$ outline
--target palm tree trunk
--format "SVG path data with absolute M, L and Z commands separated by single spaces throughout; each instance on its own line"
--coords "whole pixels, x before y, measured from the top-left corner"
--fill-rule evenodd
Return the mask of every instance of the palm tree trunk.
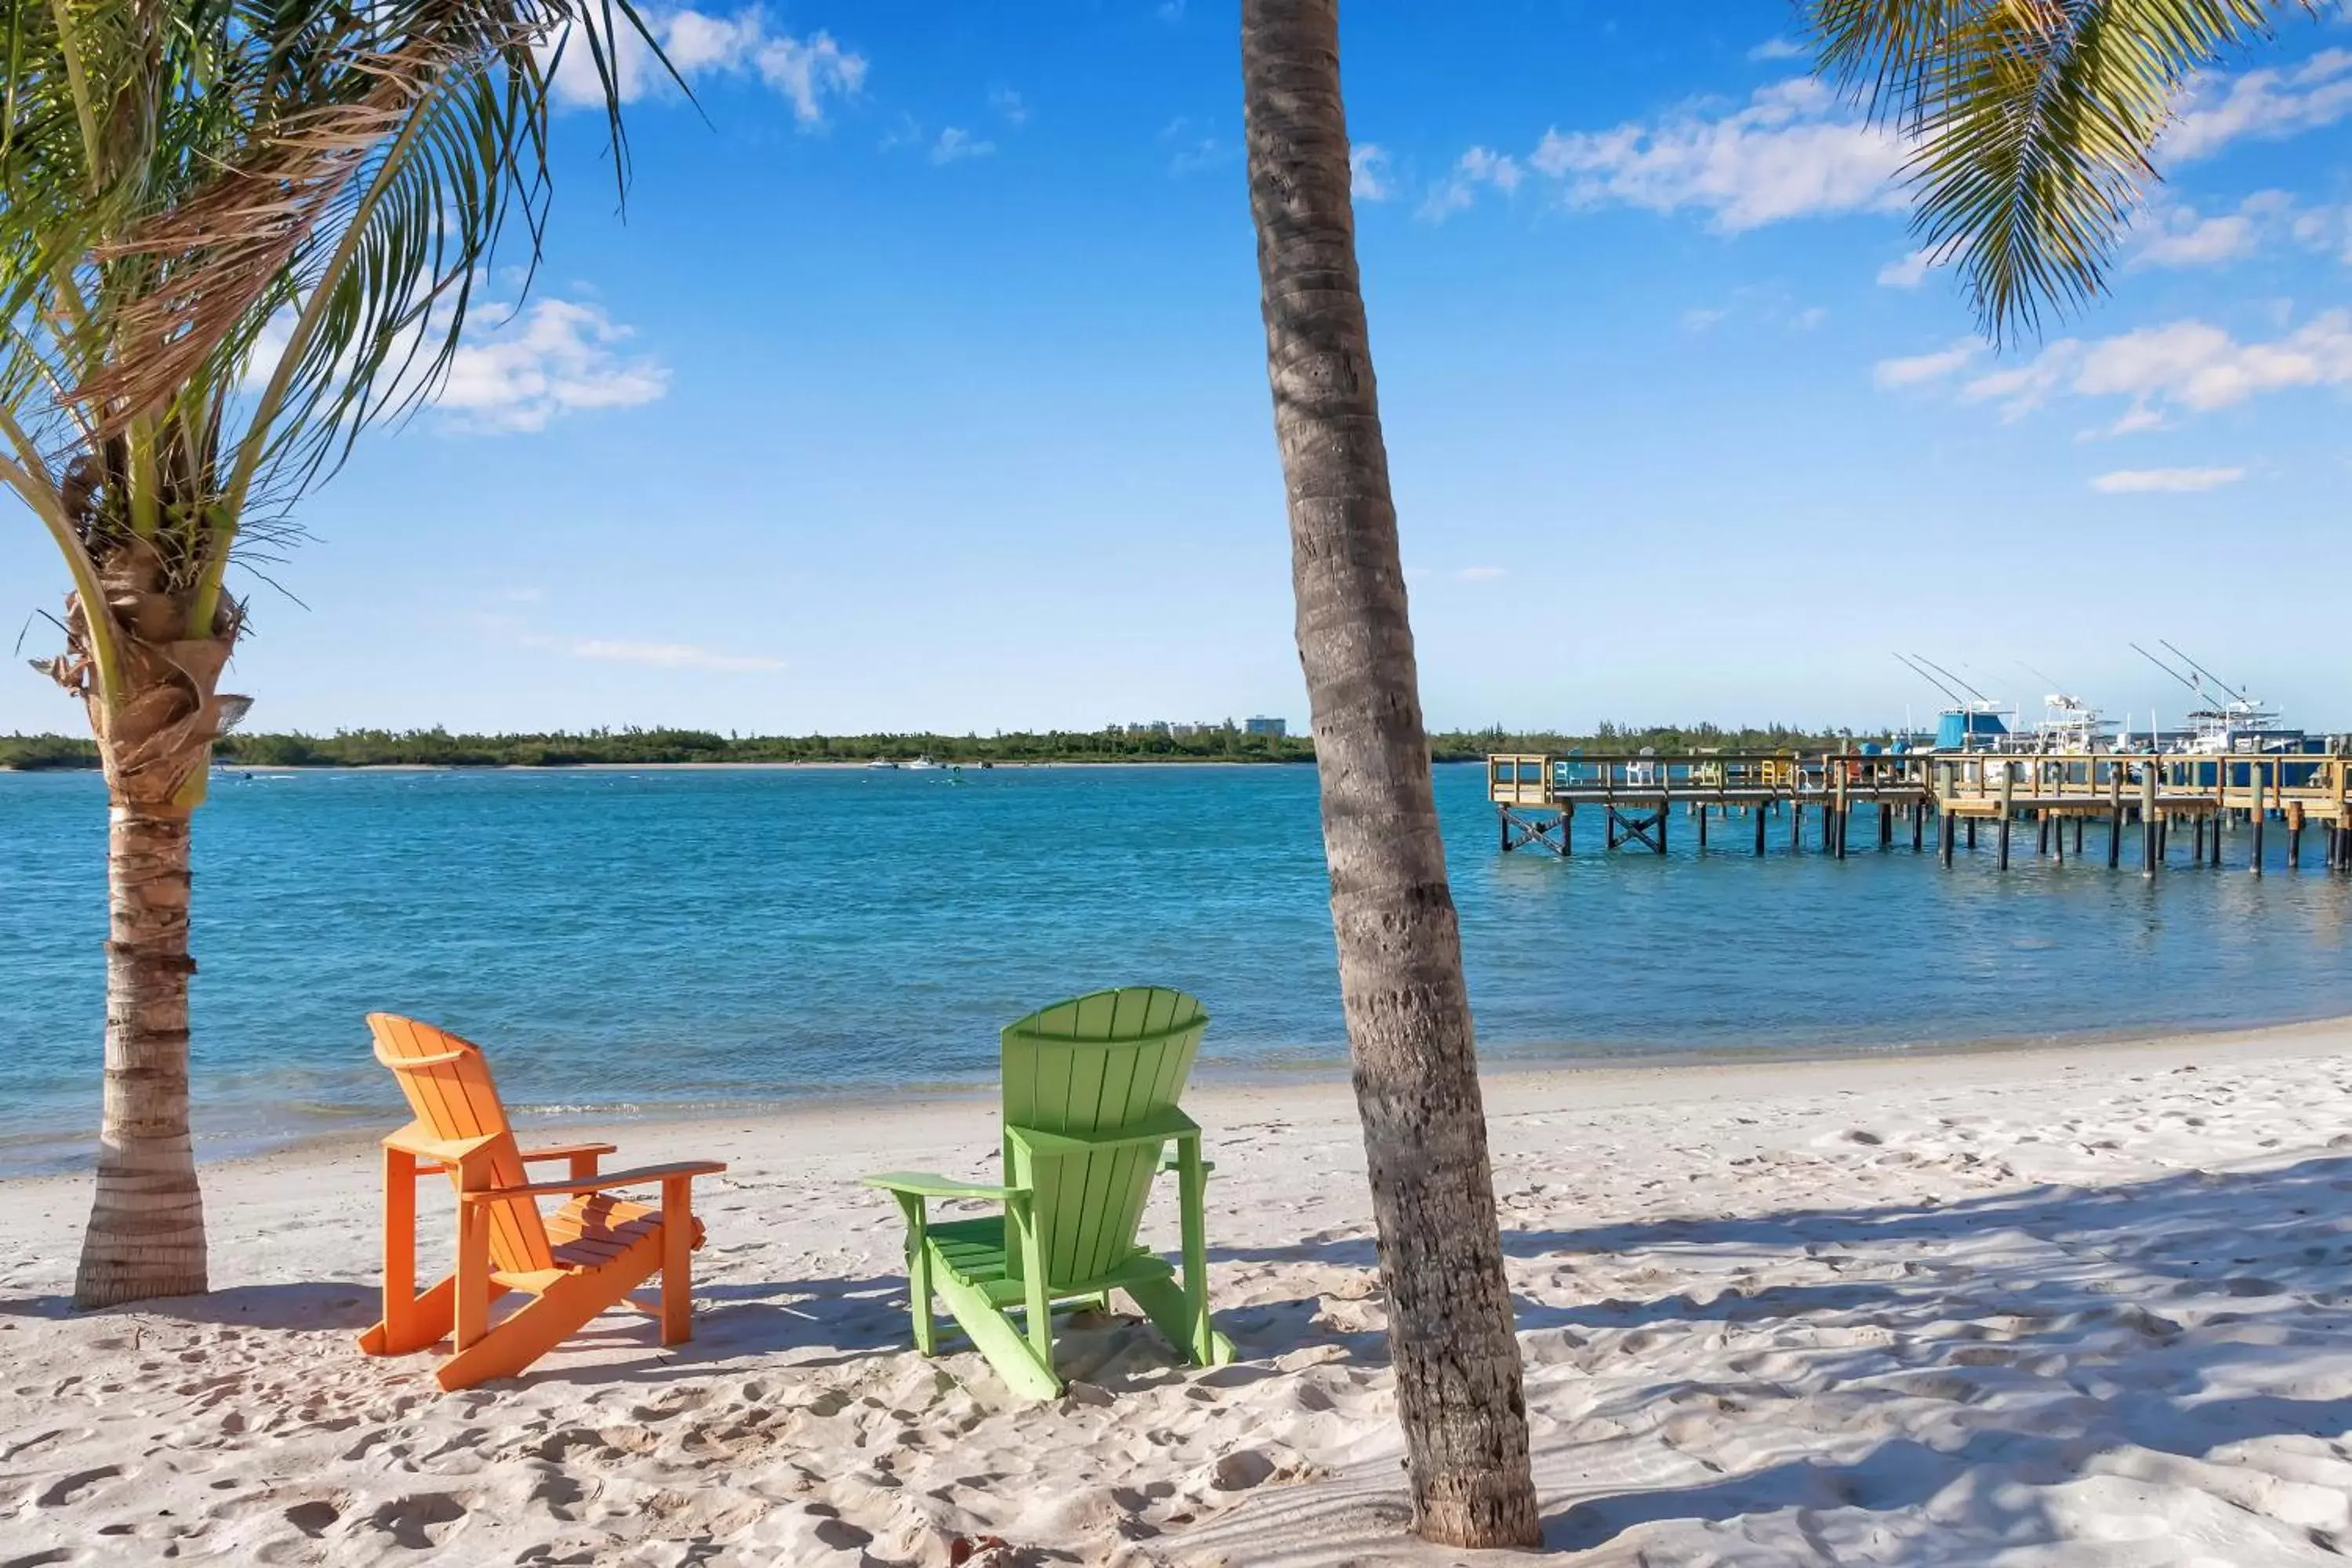
M 1299 650 L 1310 700 L 1341 984 L 1390 1316 L 1390 1336 L 1418 1534 L 1457 1547 L 1529 1546 L 1539 1541 L 1519 1354 L 1500 1244 L 1455 910 L 1447 881 L 1354 243 L 1349 148 L 1339 78 L 1337 0 L 1244 0 L 1243 52 L 1249 176 L 1277 438 L 1286 482 Z
M 188 1060 L 188 980 L 194 967 L 188 954 L 189 813 L 149 810 L 117 799 L 111 806 L 109 848 L 110 924 L 103 1115 L 95 1204 L 85 1237 L 75 1290 L 76 1306 L 92 1309 L 145 1298 L 203 1292 L 208 1286 L 203 1213 L 189 1129 Z
M 224 605 L 205 636 L 184 636 L 188 612 L 170 591 L 158 552 L 142 543 L 121 549 L 104 568 L 109 603 L 121 667 L 110 694 L 94 679 L 84 605 L 75 596 L 67 605 L 68 652 L 52 672 L 85 698 L 110 795 L 108 989 L 103 1102 L 95 1200 L 78 1270 L 75 1305 L 93 1309 L 142 1299 L 205 1292 L 208 1286 L 204 1219 L 189 1123 L 190 820 L 205 789 L 212 746 L 224 717 L 216 684 L 234 647 L 241 617 L 235 605 Z

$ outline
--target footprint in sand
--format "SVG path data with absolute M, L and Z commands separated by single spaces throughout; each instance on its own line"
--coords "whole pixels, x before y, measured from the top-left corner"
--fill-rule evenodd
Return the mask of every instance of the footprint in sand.
M 439 1547 L 442 1538 L 468 1516 L 466 1505 L 452 1494 L 429 1492 L 407 1495 L 381 1505 L 368 1518 L 367 1523 L 390 1534 L 402 1547 L 420 1551 Z
M 341 1510 L 334 1502 L 323 1500 L 315 1500 L 295 1505 L 284 1510 L 282 1516 L 286 1521 L 307 1537 L 316 1539 L 341 1519 Z
M 82 1493 L 100 1481 L 121 1475 L 120 1467 L 110 1465 L 67 1475 L 39 1494 L 36 1500 L 38 1506 L 46 1508 L 67 1506 L 76 1501 Z

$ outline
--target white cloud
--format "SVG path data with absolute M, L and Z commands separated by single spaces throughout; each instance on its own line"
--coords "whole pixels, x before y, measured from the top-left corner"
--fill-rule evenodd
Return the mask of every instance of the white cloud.
M 2309 248 L 2327 254 L 2347 266 L 2352 266 L 2352 205 L 2305 209 L 2291 216 L 2289 231 L 2294 238 Z
M 931 145 L 929 155 L 934 164 L 943 164 L 966 159 L 991 155 L 996 151 L 993 142 L 974 139 L 969 132 L 958 127 L 950 126 L 943 129 Z
M 1812 306 L 1799 310 L 1791 319 L 1790 326 L 1799 331 L 1811 331 L 1826 321 L 1830 314 L 1827 307 Z
M 2264 190 L 2243 198 L 2232 212 L 2207 215 L 2187 206 L 2158 201 L 2136 216 L 2135 232 L 2141 237 L 2130 258 L 2131 265 L 2143 267 L 2197 268 L 2216 266 L 2253 254 L 2267 244 L 2296 232 L 2297 216 L 2294 199 L 2284 191 Z M 2313 209 L 2315 215 L 2324 215 L 2331 209 Z
M 854 96 L 861 89 L 867 67 L 865 57 L 842 49 L 829 35 L 820 31 L 803 40 L 782 35 L 762 44 L 752 58 L 760 76 L 771 87 L 793 103 L 796 118 L 804 127 L 823 122 L 824 98 Z
M 2250 254 L 2256 245 L 2253 218 L 2242 213 L 2202 218 L 2189 215 L 2191 221 L 2182 226 L 2168 227 L 2151 237 L 2137 251 L 2134 259 L 2143 265 L 2184 268 L 2212 266 Z
M 537 432 L 558 416 L 577 410 L 635 405 L 656 400 L 667 392 L 668 371 L 648 357 L 623 358 L 615 347 L 633 334 L 597 306 L 548 298 L 533 303 L 512 319 L 469 335 L 457 351 L 433 405 L 451 414 L 457 427 L 497 432 Z
M 2276 141 L 2329 125 L 2352 113 L 2352 50 L 2336 48 L 2320 51 L 2295 67 L 2255 69 L 2236 75 L 2202 77 L 2192 88 L 2179 115 L 2163 135 L 2156 153 L 2158 163 L 2183 162 L 2210 155 L 2233 140 L 2247 136 Z
M 1709 215 L 1717 229 L 1734 232 L 1802 216 L 1860 210 L 1894 210 L 1904 205 L 1894 180 L 1905 154 L 1893 133 L 1860 120 L 1825 84 L 1800 76 L 1757 90 L 1746 106 L 1725 113 L 1705 105 L 1685 106 L 1652 123 L 1629 122 L 1600 133 L 1548 132 L 1528 162 L 1535 169 L 1559 183 L 1568 199 L 1579 205 L 1621 204 L 1664 213 L 1694 208 Z
M 2157 410 L 2144 405 L 2136 405 L 2126 410 L 2100 433 L 2109 437 L 2116 437 L 2170 427 L 2171 422 Z
M 2135 227 L 2146 233 L 2131 260 L 2135 266 L 2197 267 L 2217 265 L 2280 245 L 2292 244 L 2352 266 L 2352 205 L 2301 206 L 2287 191 L 2262 190 L 2244 197 L 2231 212 L 2206 215 L 2188 206 L 2160 201 L 2138 216 Z
M 827 101 L 856 96 L 868 68 L 866 59 L 822 31 L 801 37 L 768 31 L 762 13 L 753 7 L 729 18 L 691 10 L 643 12 L 646 20 L 677 74 L 690 82 L 699 78 L 754 75 L 790 102 L 800 126 L 811 130 L 824 122 Z M 603 95 L 583 22 L 575 22 L 540 47 L 542 60 L 558 58 L 553 86 L 558 100 L 574 104 L 602 103 Z M 667 74 L 634 28 L 623 24 L 608 43 L 611 64 L 623 101 L 634 101 L 667 80 Z
M 1975 358 L 1984 345 L 1976 339 L 1959 340 L 1944 350 L 1919 355 L 1882 360 L 1874 368 L 1874 383 L 1882 389 L 1914 385 L 1940 379 L 1959 370 Z
M 1436 221 L 1474 204 L 1478 187 L 1485 184 L 1509 195 L 1521 183 L 1525 173 L 1518 161 L 1481 145 L 1472 147 L 1459 158 L 1446 182 L 1432 190 L 1421 211 L 1423 216 Z
M 2204 412 L 2232 405 L 2262 394 L 2301 387 L 2352 386 L 2352 310 L 2329 310 L 2271 342 L 2242 343 L 2222 329 L 2192 319 L 2146 328 L 2099 340 L 2063 339 L 2050 344 L 2028 363 L 1979 377 L 1961 387 L 1964 400 L 2002 402 L 2004 417 L 2018 418 L 2058 395 L 2128 398 L 2131 409 L 2108 432 L 2115 435 L 2158 427 L 2167 411 Z
M 541 646 L 554 646 L 575 658 L 646 665 L 659 668 L 736 672 L 781 670 L 785 668 L 783 661 L 771 658 L 726 654 L 688 644 L 608 640 L 587 640 L 552 644 L 551 639 L 528 639 Z
M 1024 122 L 1028 114 L 1024 99 L 1018 91 L 1003 87 L 992 89 L 988 96 L 989 106 L 1009 124 L 1017 126 Z
M 1885 264 L 1875 276 L 1880 286 L 1905 289 L 1916 288 L 1924 281 L 1928 272 L 1939 265 L 1932 249 L 1922 247 L 1911 251 L 1898 260 Z
M 1733 312 L 1729 308 L 1692 307 L 1683 311 L 1680 318 L 1680 324 L 1684 331 L 1696 333 L 1707 331 L 1729 318 Z
M 2198 467 L 2111 471 L 2091 479 L 2091 488 L 2102 493 L 2196 492 L 2208 490 L 2242 479 L 2245 471 L 2240 468 Z
M 1507 568 L 1483 565 L 1474 565 L 1459 569 L 1454 574 L 1456 580 L 1467 583 L 1485 582 L 1501 579 L 1508 574 Z
M 425 404 L 443 413 L 446 428 L 468 433 L 528 433 L 541 430 L 555 417 L 574 410 L 636 405 L 656 400 L 667 391 L 668 370 L 648 356 L 625 358 L 616 347 L 635 334 L 596 304 L 546 297 L 517 311 L 503 303 L 477 299 L 444 379 Z M 400 405 L 412 396 L 438 342 L 426 342 L 429 321 L 414 323 L 386 358 L 386 376 L 405 362 L 409 369 L 400 381 L 383 388 L 388 404 Z M 249 393 L 265 386 L 291 338 L 292 311 L 281 311 L 258 334 L 240 384 Z
M 1384 201 L 1393 194 L 1394 186 L 1389 172 L 1389 154 L 1377 143 L 1364 142 L 1354 145 L 1350 151 L 1351 193 L 1355 201 L 1369 203 Z
M 1766 62 L 1804 58 L 1811 52 L 1802 42 L 1780 37 L 1777 37 L 1759 43 L 1747 51 L 1747 58 L 1751 61 Z

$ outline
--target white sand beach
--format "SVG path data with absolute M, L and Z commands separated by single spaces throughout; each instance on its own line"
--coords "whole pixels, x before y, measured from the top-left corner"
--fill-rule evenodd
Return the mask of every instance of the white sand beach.
M 0 1565 L 178 1563 L 1306 1564 L 1456 1563 L 1402 1536 L 1399 1458 L 1357 1133 L 1343 1084 L 1196 1089 L 1188 1101 L 1211 1131 L 1210 1237 L 1218 1310 L 1244 1359 L 1214 1373 L 1181 1367 L 1148 1328 L 1111 1319 L 1067 1335 L 1066 1400 L 1019 1404 L 969 1351 L 925 1362 L 908 1345 L 896 1210 L 851 1179 L 885 1165 L 985 1173 L 995 1144 L 987 1103 L 847 1110 L 613 1130 L 628 1164 L 706 1155 L 731 1163 L 705 1191 L 697 1341 L 663 1352 L 646 1318 L 614 1314 L 521 1380 L 444 1396 L 426 1356 L 373 1362 L 351 1340 L 373 1316 L 378 1215 L 372 1145 L 305 1150 L 207 1168 L 215 1295 L 77 1318 L 64 1309 L 88 1185 L 69 1176 L 0 1183 Z M 1488 1100 L 1549 1548 L 1579 1564 L 2338 1564 L 2352 1533 L 2352 1024 L 2165 1042 L 1813 1063 L 1527 1074 L 1493 1079 Z M 426 1238 L 446 1253 L 437 1190 Z

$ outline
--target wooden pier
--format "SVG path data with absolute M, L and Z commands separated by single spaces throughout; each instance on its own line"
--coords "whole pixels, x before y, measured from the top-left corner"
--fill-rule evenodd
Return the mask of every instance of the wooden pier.
M 1958 848 L 1978 849 L 1980 828 L 1990 829 L 2000 867 L 2009 867 L 2017 826 L 2031 827 L 2036 855 L 2084 858 L 2087 839 L 2111 869 L 2125 864 L 2126 840 L 2136 838 L 2133 865 L 2150 876 L 2168 862 L 2179 829 L 2192 864 L 2223 865 L 2226 838 L 2245 837 L 2238 856 L 2257 877 L 2265 871 L 2266 828 L 2284 835 L 2284 867 L 2302 869 L 2305 836 L 2317 837 L 2326 870 L 2352 873 L 2352 756 L 2304 753 L 2181 755 L 2152 753 L 1829 752 L 1674 756 L 1495 754 L 1487 759 L 1489 796 L 1497 812 L 1500 849 L 1538 848 L 1562 857 L 1572 855 L 1580 809 L 1599 808 L 1607 848 L 1641 847 L 1664 856 L 1677 808 L 1695 831 L 1696 848 L 1708 851 L 1712 821 L 1733 847 L 1764 855 L 1769 819 L 1788 818 L 1787 849 L 1804 852 L 1811 820 L 1820 852 L 1843 859 L 1849 852 L 1854 814 L 1864 809 L 1877 849 L 1893 849 L 1906 832 L 1912 852 L 1926 853 L 1932 822 L 1935 852 L 1950 867 Z

